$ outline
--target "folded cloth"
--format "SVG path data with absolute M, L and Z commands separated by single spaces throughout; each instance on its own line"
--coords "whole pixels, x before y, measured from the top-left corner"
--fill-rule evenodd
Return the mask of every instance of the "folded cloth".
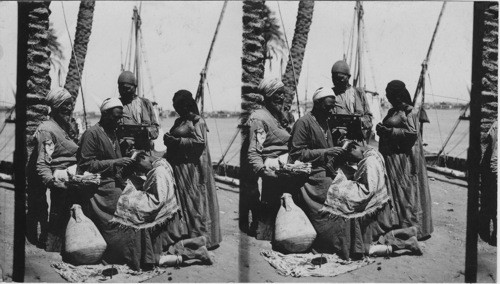
M 372 263 L 375 261 L 367 257 L 357 261 L 351 261 L 343 260 L 335 254 L 315 254 L 311 253 L 303 254 L 289 254 L 285 255 L 276 251 L 266 250 L 262 250 L 261 254 L 268 263 L 276 269 L 277 273 L 284 276 L 301 277 L 313 276 L 316 277 L 331 277 L 346 273 L 367 265 Z M 326 262 L 319 265 L 314 265 L 314 259 L 319 257 L 323 257 Z
M 171 165 L 163 158 L 153 162 L 153 169 L 147 173 L 145 182 L 139 177 L 131 178 L 126 181 L 126 186 L 118 200 L 114 216 L 111 221 L 136 229 L 150 228 L 162 224 L 172 218 L 180 209 L 177 199 L 176 192 L 176 186 Z
M 358 164 L 358 169 L 354 176 L 354 180 L 348 180 L 345 175 L 341 170 L 337 170 L 337 173 L 328 190 L 327 197 L 321 210 L 345 218 L 356 218 L 371 214 L 384 206 L 390 199 L 387 186 L 387 177 L 383 158 L 379 152 L 373 149 L 363 152 L 364 158 Z
M 58 274 L 68 282 L 79 283 L 87 282 L 87 283 L 110 282 L 115 282 L 122 283 L 126 282 L 131 283 L 140 283 L 159 275 L 167 272 L 167 268 L 156 267 L 155 269 L 147 271 L 136 271 L 131 269 L 126 265 L 104 265 L 100 264 L 94 265 L 86 265 L 76 266 L 62 262 L 54 262 L 50 265 Z M 111 276 L 107 276 L 103 272 L 110 268 L 115 268 L 118 274 Z

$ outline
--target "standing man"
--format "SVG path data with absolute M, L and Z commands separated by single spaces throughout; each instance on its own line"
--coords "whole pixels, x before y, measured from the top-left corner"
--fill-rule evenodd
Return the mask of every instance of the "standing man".
M 361 129 L 363 140 L 367 141 L 371 135 L 372 122 L 373 116 L 371 112 L 363 90 L 352 86 L 348 83 L 351 75 L 349 66 L 345 61 L 339 60 L 332 67 L 331 73 L 332 77 L 332 81 L 334 85 L 333 90 L 336 96 L 336 101 L 334 110 L 334 114 L 345 115 L 358 115 L 361 123 Z M 335 142 L 341 141 L 349 132 L 354 130 L 348 127 L 347 130 L 338 128 L 334 130 L 335 134 Z M 357 127 L 359 128 L 359 123 Z
M 71 197 L 65 182 L 68 181 L 67 168 L 76 164 L 76 154 L 78 147 L 71 136 L 71 117 L 74 107 L 74 100 L 66 89 L 61 88 L 51 90 L 46 97 L 47 103 L 50 107 L 50 118 L 39 125 L 34 135 L 36 145 L 30 157 L 28 164 L 28 190 L 27 237 L 30 242 L 44 248 L 50 252 L 60 252 L 63 242 L 66 225 L 69 219 L 71 201 Z M 47 216 L 48 204 L 46 196 L 46 188 L 50 189 L 50 217 Z M 37 235 L 38 222 L 41 227 L 41 236 Z M 47 226 L 47 217 L 50 218 Z
M 123 114 L 122 125 L 142 125 L 147 129 L 143 129 L 146 133 L 138 132 L 131 132 L 124 128 L 124 132 L 121 136 L 127 136 L 125 137 L 121 137 L 120 146 L 121 144 L 125 154 L 132 148 L 149 151 L 153 148 L 152 141 L 158 137 L 159 129 L 159 122 L 154 112 L 153 105 L 149 100 L 143 97 L 139 97 L 136 93 L 137 81 L 134 74 L 129 71 L 123 71 L 118 78 L 118 87 L 120 95 L 120 99 L 123 105 Z M 145 134 L 147 133 L 147 138 L 146 140 Z

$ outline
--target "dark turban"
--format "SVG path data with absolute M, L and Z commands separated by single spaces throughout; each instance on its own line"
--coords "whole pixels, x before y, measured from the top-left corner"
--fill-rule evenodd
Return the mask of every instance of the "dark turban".
M 173 100 L 173 104 L 175 105 L 186 104 L 188 107 L 189 111 L 199 115 L 200 114 L 195 99 L 194 101 L 192 93 L 187 90 L 178 90 L 174 95 Z
M 411 105 L 412 105 L 412 100 L 409 92 L 406 88 L 405 83 L 399 80 L 394 80 L 390 82 L 389 82 L 386 88 L 386 92 L 387 96 L 391 96 L 395 97 L 400 98 L 400 101 L 406 104 Z
M 119 75 L 118 80 L 118 84 L 123 83 L 127 83 L 132 84 L 136 86 L 137 85 L 137 81 L 134 74 L 130 71 L 124 71 Z

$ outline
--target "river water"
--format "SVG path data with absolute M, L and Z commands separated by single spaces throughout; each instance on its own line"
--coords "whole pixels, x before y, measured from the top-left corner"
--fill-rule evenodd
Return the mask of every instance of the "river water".
M 430 124 L 424 124 L 424 132 L 423 141 L 425 146 L 425 150 L 429 152 L 438 152 L 449 134 L 459 115 L 459 109 L 441 110 L 443 109 L 428 109 L 427 113 L 430 120 Z M 213 161 L 218 161 L 229 145 L 232 138 L 237 130 L 238 118 L 207 118 L 206 121 L 209 129 L 208 138 L 208 143 Z M 466 158 L 466 150 L 468 145 L 469 121 L 461 121 L 444 152 L 450 156 Z M 13 124 L 7 124 L 4 130 L 0 135 L 0 161 L 4 160 L 13 161 L 13 154 L 15 141 L 14 134 L 15 129 Z M 228 152 L 224 161 L 230 164 L 239 164 L 239 147 L 241 143 L 240 135 L 238 136 Z M 174 122 L 175 118 L 162 118 L 160 122 L 162 130 L 165 132 L 169 130 Z M 0 110 L 0 127 L 5 120 L 6 112 Z M 91 126 L 99 120 L 95 118 L 88 121 Z

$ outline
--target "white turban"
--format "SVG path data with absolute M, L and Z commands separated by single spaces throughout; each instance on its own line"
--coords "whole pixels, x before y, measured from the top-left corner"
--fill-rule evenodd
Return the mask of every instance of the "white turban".
M 258 88 L 260 92 L 263 96 L 268 98 L 272 96 L 279 88 L 284 87 L 284 85 L 281 80 L 280 80 L 276 78 L 271 78 L 273 79 L 266 79 L 262 80 L 258 87 Z
M 331 97 L 335 98 L 335 94 L 333 90 L 330 88 L 319 87 L 314 93 L 313 96 L 313 102 L 326 97 Z
M 46 99 L 47 102 L 51 108 L 52 109 L 57 109 L 68 99 L 72 97 L 71 95 L 66 89 L 62 88 L 55 88 L 57 89 L 53 89 L 47 94 Z
M 117 98 L 108 98 L 104 100 L 100 108 L 101 113 L 102 113 L 107 110 L 117 107 L 122 107 L 123 109 L 123 105 L 121 101 Z

